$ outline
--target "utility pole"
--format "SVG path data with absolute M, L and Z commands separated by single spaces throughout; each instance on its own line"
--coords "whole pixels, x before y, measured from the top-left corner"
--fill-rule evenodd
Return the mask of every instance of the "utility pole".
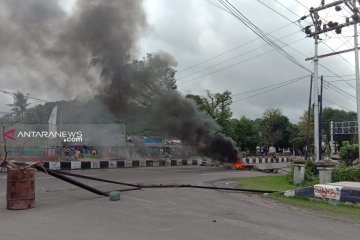
M 323 76 L 321 76 L 321 82 L 320 91 L 320 95 L 318 96 L 319 110 L 319 159 L 321 159 L 322 155 L 322 109 L 323 103 L 322 105 L 323 95 Z
M 307 128 L 307 135 L 306 150 L 306 154 L 305 156 L 307 160 L 309 156 L 309 152 L 310 146 L 309 148 L 310 142 L 310 127 L 311 111 L 311 105 L 312 99 L 311 101 L 312 93 L 313 77 L 313 75 L 311 75 L 310 84 L 310 89 L 309 100 L 308 111 Z
M 357 122 L 358 130 L 357 128 L 358 134 L 358 143 L 360 146 L 360 135 L 359 131 L 360 121 L 360 89 L 359 70 L 359 62 L 358 45 L 358 41 L 357 24 L 355 24 L 354 27 L 354 43 L 355 61 L 355 65 L 356 85 L 356 90 L 357 110 Z M 353 0 L 353 13 L 357 15 L 358 15 L 358 9 L 356 5 L 356 0 Z M 360 156 L 360 147 L 359 150 L 359 155 L 357 156 Z
M 320 58 L 326 57 L 351 51 L 355 51 L 355 56 L 357 91 L 357 108 L 358 126 L 360 126 L 360 93 L 359 70 L 358 48 L 357 31 L 357 25 L 360 21 L 359 12 L 356 4 L 356 0 L 339 0 L 325 5 L 325 1 L 321 1 L 321 6 L 316 8 L 310 8 L 310 14 L 313 24 L 314 28 L 313 30 L 311 25 L 305 27 L 303 30 L 307 35 L 307 37 L 311 37 L 314 38 L 315 46 L 315 52 L 314 57 L 304 59 L 307 61 L 312 59 L 314 63 L 314 135 L 315 162 L 320 161 L 320 154 L 321 148 L 319 140 L 319 136 L 321 129 L 319 129 L 319 101 L 315 98 L 319 95 L 318 86 L 318 62 Z M 349 49 L 336 52 L 322 55 L 318 55 L 318 47 L 319 35 L 330 31 L 334 31 L 338 34 L 341 34 L 342 28 L 346 27 L 354 25 L 354 48 Z M 340 23 L 331 21 L 323 24 L 320 18 L 319 13 L 323 10 L 334 7 L 336 11 L 341 11 L 342 9 L 341 5 L 345 5 L 353 13 L 351 17 L 346 17 L 344 23 Z M 358 140 L 360 144 L 360 135 L 358 130 Z M 299 20 L 303 20 L 307 18 L 306 15 Z M 359 149 L 359 155 L 360 153 L 360 147 Z
M 314 92 L 313 97 L 314 95 L 314 142 L 315 162 L 316 162 L 320 160 L 320 156 L 319 137 L 319 104 L 318 97 L 319 93 L 318 88 L 318 39 L 318 35 L 314 35 L 315 41 L 315 45 L 314 66 Z M 318 16 L 314 17 L 318 19 Z

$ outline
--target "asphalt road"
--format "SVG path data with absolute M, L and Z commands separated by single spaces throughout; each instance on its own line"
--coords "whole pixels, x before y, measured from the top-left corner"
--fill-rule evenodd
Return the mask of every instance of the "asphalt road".
M 36 184 L 36 208 L 25 210 L 6 210 L 6 203 L 5 194 L 6 180 L 4 174 L 0 175 L 0 240 L 50 240 L 48 239 L 105 240 L 120 239 L 135 240 L 154 239 L 158 240 L 179 239 L 188 240 L 192 239 L 201 240 L 221 239 L 296 240 L 305 239 L 318 240 L 358 239 L 360 232 L 360 220 L 348 219 L 288 206 L 259 195 L 240 193 L 198 189 L 149 189 L 127 192 L 121 192 L 121 201 L 111 201 L 107 198 L 95 195 L 44 174 L 38 173 Z M 75 171 L 93 176 L 135 183 L 180 183 L 201 185 L 231 186 L 231 178 L 254 176 L 264 174 L 255 172 L 226 170 L 219 168 L 191 167 L 173 167 L 167 168 L 119 169 Z M 112 190 L 121 188 L 116 185 L 84 181 L 103 190 Z

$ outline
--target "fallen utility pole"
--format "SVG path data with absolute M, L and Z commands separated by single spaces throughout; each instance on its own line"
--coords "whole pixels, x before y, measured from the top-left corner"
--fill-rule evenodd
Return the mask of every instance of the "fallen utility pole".
M 66 175 L 86 179 L 103 182 L 116 184 L 135 187 L 126 189 L 116 190 L 122 192 L 126 191 L 139 190 L 147 188 L 188 188 L 209 189 L 215 190 L 234 191 L 244 192 L 259 193 L 272 193 L 277 191 L 271 190 L 260 190 L 248 189 L 234 188 L 224 187 L 204 186 L 200 186 L 188 184 L 133 184 L 110 180 L 99 178 L 92 177 L 84 175 L 77 174 L 59 171 L 57 170 L 51 170 L 38 165 L 36 165 L 36 169 L 70 183 L 80 187 L 91 192 L 98 194 L 98 195 L 109 196 L 109 192 L 103 192 L 84 184 L 67 177 L 63 175 Z
M 133 187 L 138 188 L 142 186 L 138 184 L 133 184 L 122 182 L 111 180 L 102 179 L 89 176 L 72 173 L 55 170 L 53 171 L 61 174 L 64 175 L 66 175 L 81 178 L 95 181 L 99 181 L 109 183 Z
M 243 192 L 262 193 L 273 193 L 277 191 L 271 190 L 261 190 L 247 189 L 235 188 L 223 187 L 205 186 L 201 186 L 185 184 L 175 184 L 167 185 L 159 184 L 157 185 L 143 185 L 140 187 L 145 188 L 189 188 L 208 189 L 217 190 L 236 191 Z
M 63 175 L 47 168 L 42 167 L 44 166 L 39 165 L 35 165 L 35 167 L 37 170 L 52 176 L 64 181 L 72 184 L 79 187 L 96 194 L 99 195 L 105 196 L 109 196 L 109 193 L 105 192 L 99 190 L 89 186 L 77 181 Z

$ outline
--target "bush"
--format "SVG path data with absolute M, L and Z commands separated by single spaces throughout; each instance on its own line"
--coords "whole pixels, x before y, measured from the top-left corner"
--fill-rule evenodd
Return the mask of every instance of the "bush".
M 311 160 L 307 160 L 305 164 L 305 182 L 313 182 L 317 180 L 316 173 L 316 167 L 313 161 Z
M 246 151 L 241 151 L 240 153 L 240 157 L 244 158 L 245 157 L 249 156 L 249 153 Z
M 353 162 L 358 156 L 358 144 L 350 144 L 349 141 L 344 141 L 342 142 L 342 146 L 340 149 L 339 154 L 341 158 L 341 159 L 346 165 L 347 166 L 351 166 Z
M 345 167 L 343 166 L 338 169 L 333 171 L 332 174 L 332 182 L 347 181 L 360 181 L 360 166 Z

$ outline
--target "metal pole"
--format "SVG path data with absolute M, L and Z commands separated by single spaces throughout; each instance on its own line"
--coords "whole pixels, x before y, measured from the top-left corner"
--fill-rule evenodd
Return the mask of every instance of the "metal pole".
M 320 158 L 318 146 L 319 146 L 319 117 L 318 112 L 319 105 L 318 98 L 315 97 L 319 95 L 318 92 L 318 35 L 314 35 L 315 41 L 315 46 L 314 65 L 314 95 L 313 93 L 314 99 L 314 146 L 315 158 L 315 162 L 318 162 Z M 317 15 L 316 17 L 316 22 L 317 20 Z
M 319 159 L 321 159 L 322 155 L 322 107 L 323 89 L 323 76 L 321 76 L 321 81 L 320 94 L 318 98 L 319 106 L 319 143 L 318 147 L 319 151 Z
M 355 66 L 356 84 L 356 90 L 357 108 L 357 115 L 358 133 L 358 144 L 360 144 L 360 133 L 359 128 L 360 124 L 360 89 L 359 70 L 359 60 L 358 45 L 358 41 L 357 24 L 355 24 L 354 27 L 354 45 L 355 51 L 354 49 L 355 55 Z M 353 3 L 357 14 L 356 0 L 354 0 Z M 360 147 L 359 149 L 359 157 L 360 155 Z
M 333 125 L 333 121 L 331 121 L 330 124 L 330 133 L 331 141 L 330 139 L 331 153 L 331 158 L 335 153 L 335 149 L 333 136 L 334 132 L 333 132 L 334 130 Z
M 309 157 L 309 153 L 310 137 L 310 127 L 311 111 L 312 91 L 313 79 L 313 75 L 311 75 L 310 84 L 310 89 L 309 100 L 308 111 L 307 128 L 307 135 L 306 148 L 306 152 L 305 156 L 307 160 Z

